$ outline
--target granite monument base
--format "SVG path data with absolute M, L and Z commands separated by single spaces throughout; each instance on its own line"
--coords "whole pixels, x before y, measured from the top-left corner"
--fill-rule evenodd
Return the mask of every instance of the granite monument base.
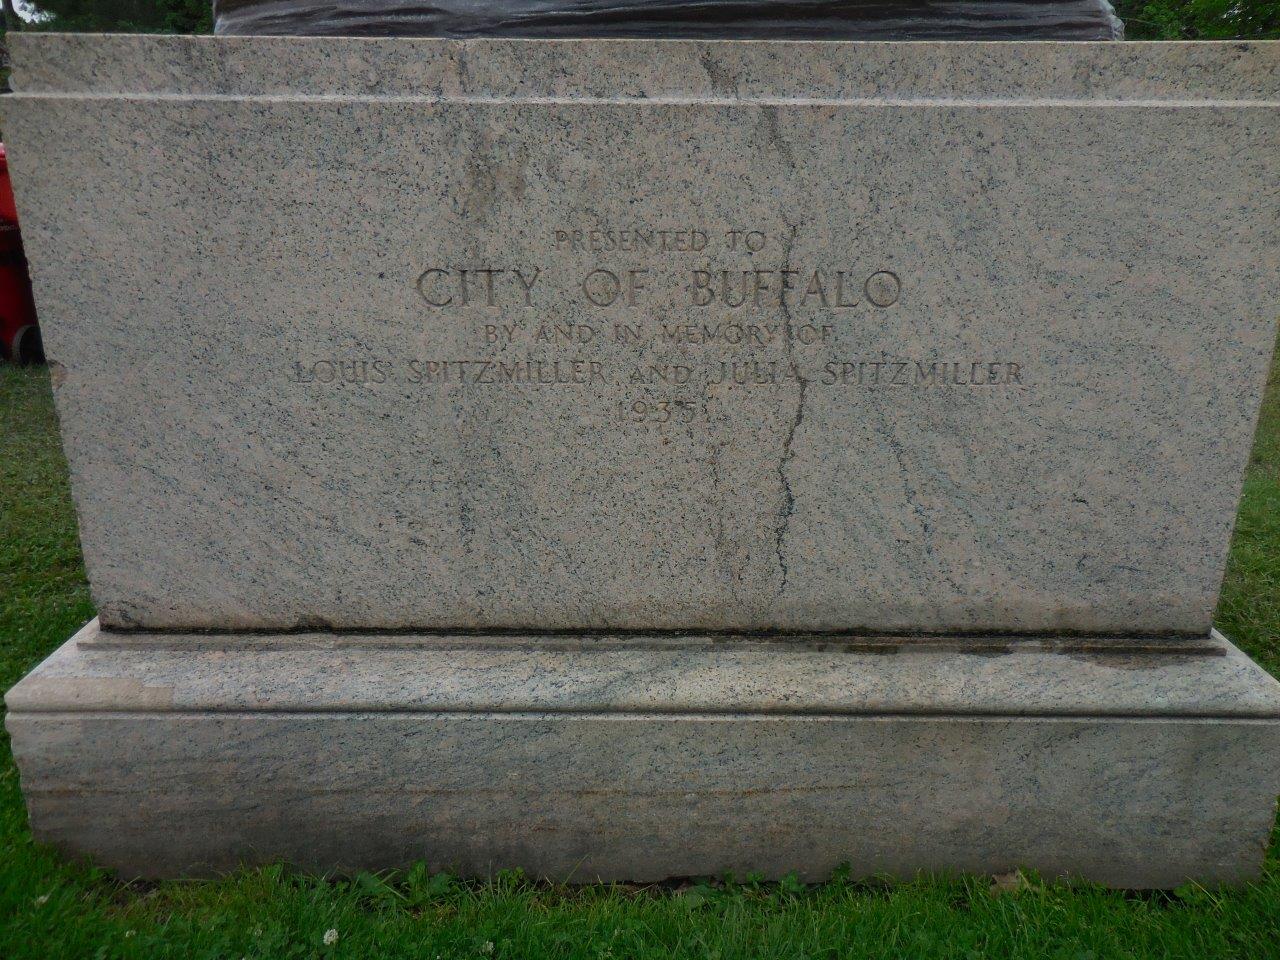
M 0 104 L 94 602 L 101 619 L 8 693 L 8 722 L 36 837 L 134 876 L 200 875 L 277 858 L 322 871 L 428 864 L 477 876 L 510 866 L 562 880 L 645 880 L 732 872 L 820 879 L 846 861 L 857 875 L 1024 868 L 1135 887 L 1243 880 L 1258 873 L 1280 790 L 1280 686 L 1210 630 L 1277 328 L 1280 43 L 912 43 L 11 35 L 15 92 Z
M 649 880 L 731 872 L 821 879 L 844 862 L 859 876 L 953 870 L 999 873 L 1022 867 L 1129 888 L 1243 881 L 1258 874 L 1280 791 L 1280 685 L 1217 633 L 1206 639 L 809 637 L 769 640 L 747 638 L 410 635 L 210 635 L 114 634 L 88 626 L 9 693 L 9 727 L 36 838 L 132 876 L 208 875 L 243 864 L 282 860 L 316 870 L 389 868 L 419 861 L 474 877 L 513 867 L 560 881 Z

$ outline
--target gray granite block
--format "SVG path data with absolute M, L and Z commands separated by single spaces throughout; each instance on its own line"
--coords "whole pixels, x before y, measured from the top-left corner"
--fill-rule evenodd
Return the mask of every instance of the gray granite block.
M 1021 867 L 1127 887 L 1169 887 L 1186 880 L 1237 882 L 1257 876 L 1280 792 L 1280 685 L 1218 635 L 1173 654 L 1100 639 L 1089 653 L 1048 650 L 1040 641 L 1005 638 L 1003 653 L 886 639 L 878 652 L 827 650 L 799 641 L 766 651 L 735 643 L 600 644 L 567 638 L 553 651 L 535 641 L 478 642 L 475 637 L 203 638 L 101 635 L 93 623 L 8 694 L 8 726 L 37 838 L 134 876 L 201 875 L 280 858 L 316 870 L 390 867 L 418 860 L 473 876 L 515 866 L 551 878 L 648 880 L 735 871 L 820 879 L 844 861 L 859 875 L 957 869 L 996 873 Z
M 13 37 L 16 94 L 1 104 L 95 600 L 106 625 L 142 629 L 880 630 L 1206 634 L 1211 620 L 1279 309 L 1280 48 L 1273 44 L 909 44 L 272 38 Z
M 102 617 L 9 692 L 7 720 L 36 837 L 133 875 L 203 874 L 278 858 L 323 871 L 427 862 L 474 875 L 513 865 L 556 879 L 646 879 L 730 871 L 822 877 L 843 860 L 861 874 L 1026 867 L 1131 887 L 1255 877 L 1280 792 L 1280 697 L 1276 682 L 1209 629 L 1280 307 L 1280 45 L 591 42 L 12 36 L 16 88 L 0 105 L 48 349 L 90 581 Z

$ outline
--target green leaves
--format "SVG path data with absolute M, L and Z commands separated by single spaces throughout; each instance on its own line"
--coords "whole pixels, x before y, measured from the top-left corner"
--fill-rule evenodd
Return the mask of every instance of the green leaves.
M 1116 13 L 1126 22 L 1126 39 L 1181 40 L 1267 39 L 1280 37 L 1280 0 L 1115 0 Z
M 100 32 L 212 33 L 212 6 L 210 0 L 36 0 L 32 5 L 42 18 L 38 28 L 45 30 Z

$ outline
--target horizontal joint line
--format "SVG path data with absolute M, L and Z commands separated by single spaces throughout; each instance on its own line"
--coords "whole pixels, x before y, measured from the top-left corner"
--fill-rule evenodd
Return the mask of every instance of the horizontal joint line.
M 8 99 L 105 100 L 179 102 L 348 103 L 352 102 L 493 105 L 525 104 L 533 106 L 548 105 L 763 106 L 891 108 L 898 107 L 1006 107 L 1188 108 L 1197 107 L 1234 108 L 1280 107 L 1280 100 L 1251 99 L 1032 97 L 958 97 L 930 96 L 846 97 L 778 97 L 674 95 L 597 97 L 589 96 L 506 96 L 430 94 L 346 93 L 256 93 L 81 91 L 33 90 L 13 92 Z

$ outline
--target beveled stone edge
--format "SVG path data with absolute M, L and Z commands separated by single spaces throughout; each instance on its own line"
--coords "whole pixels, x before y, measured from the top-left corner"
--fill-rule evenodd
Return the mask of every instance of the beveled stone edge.
M 1228 651 L 1210 636 L 1162 635 L 1109 636 L 988 633 L 984 632 L 920 634 L 802 631 L 773 634 L 756 634 L 728 630 L 687 632 L 631 629 L 618 631 L 514 630 L 347 629 L 330 632 L 308 630 L 207 631 L 152 629 L 119 630 L 109 627 L 77 641 L 79 645 L 96 650 L 268 651 L 277 650 L 399 650 L 518 651 L 566 653 L 608 651 L 773 651 L 783 653 L 829 653 L 894 655 L 933 652 L 952 652 L 973 655 L 1045 653 L 1126 656 L 1226 656 Z
M 1215 631 L 1220 656 L 1033 650 L 1018 653 L 921 648 L 902 654 L 793 647 L 701 647 L 544 649 L 531 642 L 520 647 L 380 645 L 317 647 L 288 636 L 254 647 L 190 647 L 164 635 L 159 645 L 97 643 L 100 629 L 95 619 L 7 693 L 10 714 L 43 713 L 344 713 L 797 716 L 1061 717 L 1142 717 L 1152 719 L 1280 720 L 1280 684 Z
M 1280 99 L 1280 41 L 1115 42 L 1111 41 L 873 41 L 436 39 L 422 38 L 178 36 L 33 33 L 9 37 L 17 95 L 340 98 L 658 103 L 665 102 L 742 103 L 975 102 L 1200 104 L 1206 102 L 1271 104 Z

